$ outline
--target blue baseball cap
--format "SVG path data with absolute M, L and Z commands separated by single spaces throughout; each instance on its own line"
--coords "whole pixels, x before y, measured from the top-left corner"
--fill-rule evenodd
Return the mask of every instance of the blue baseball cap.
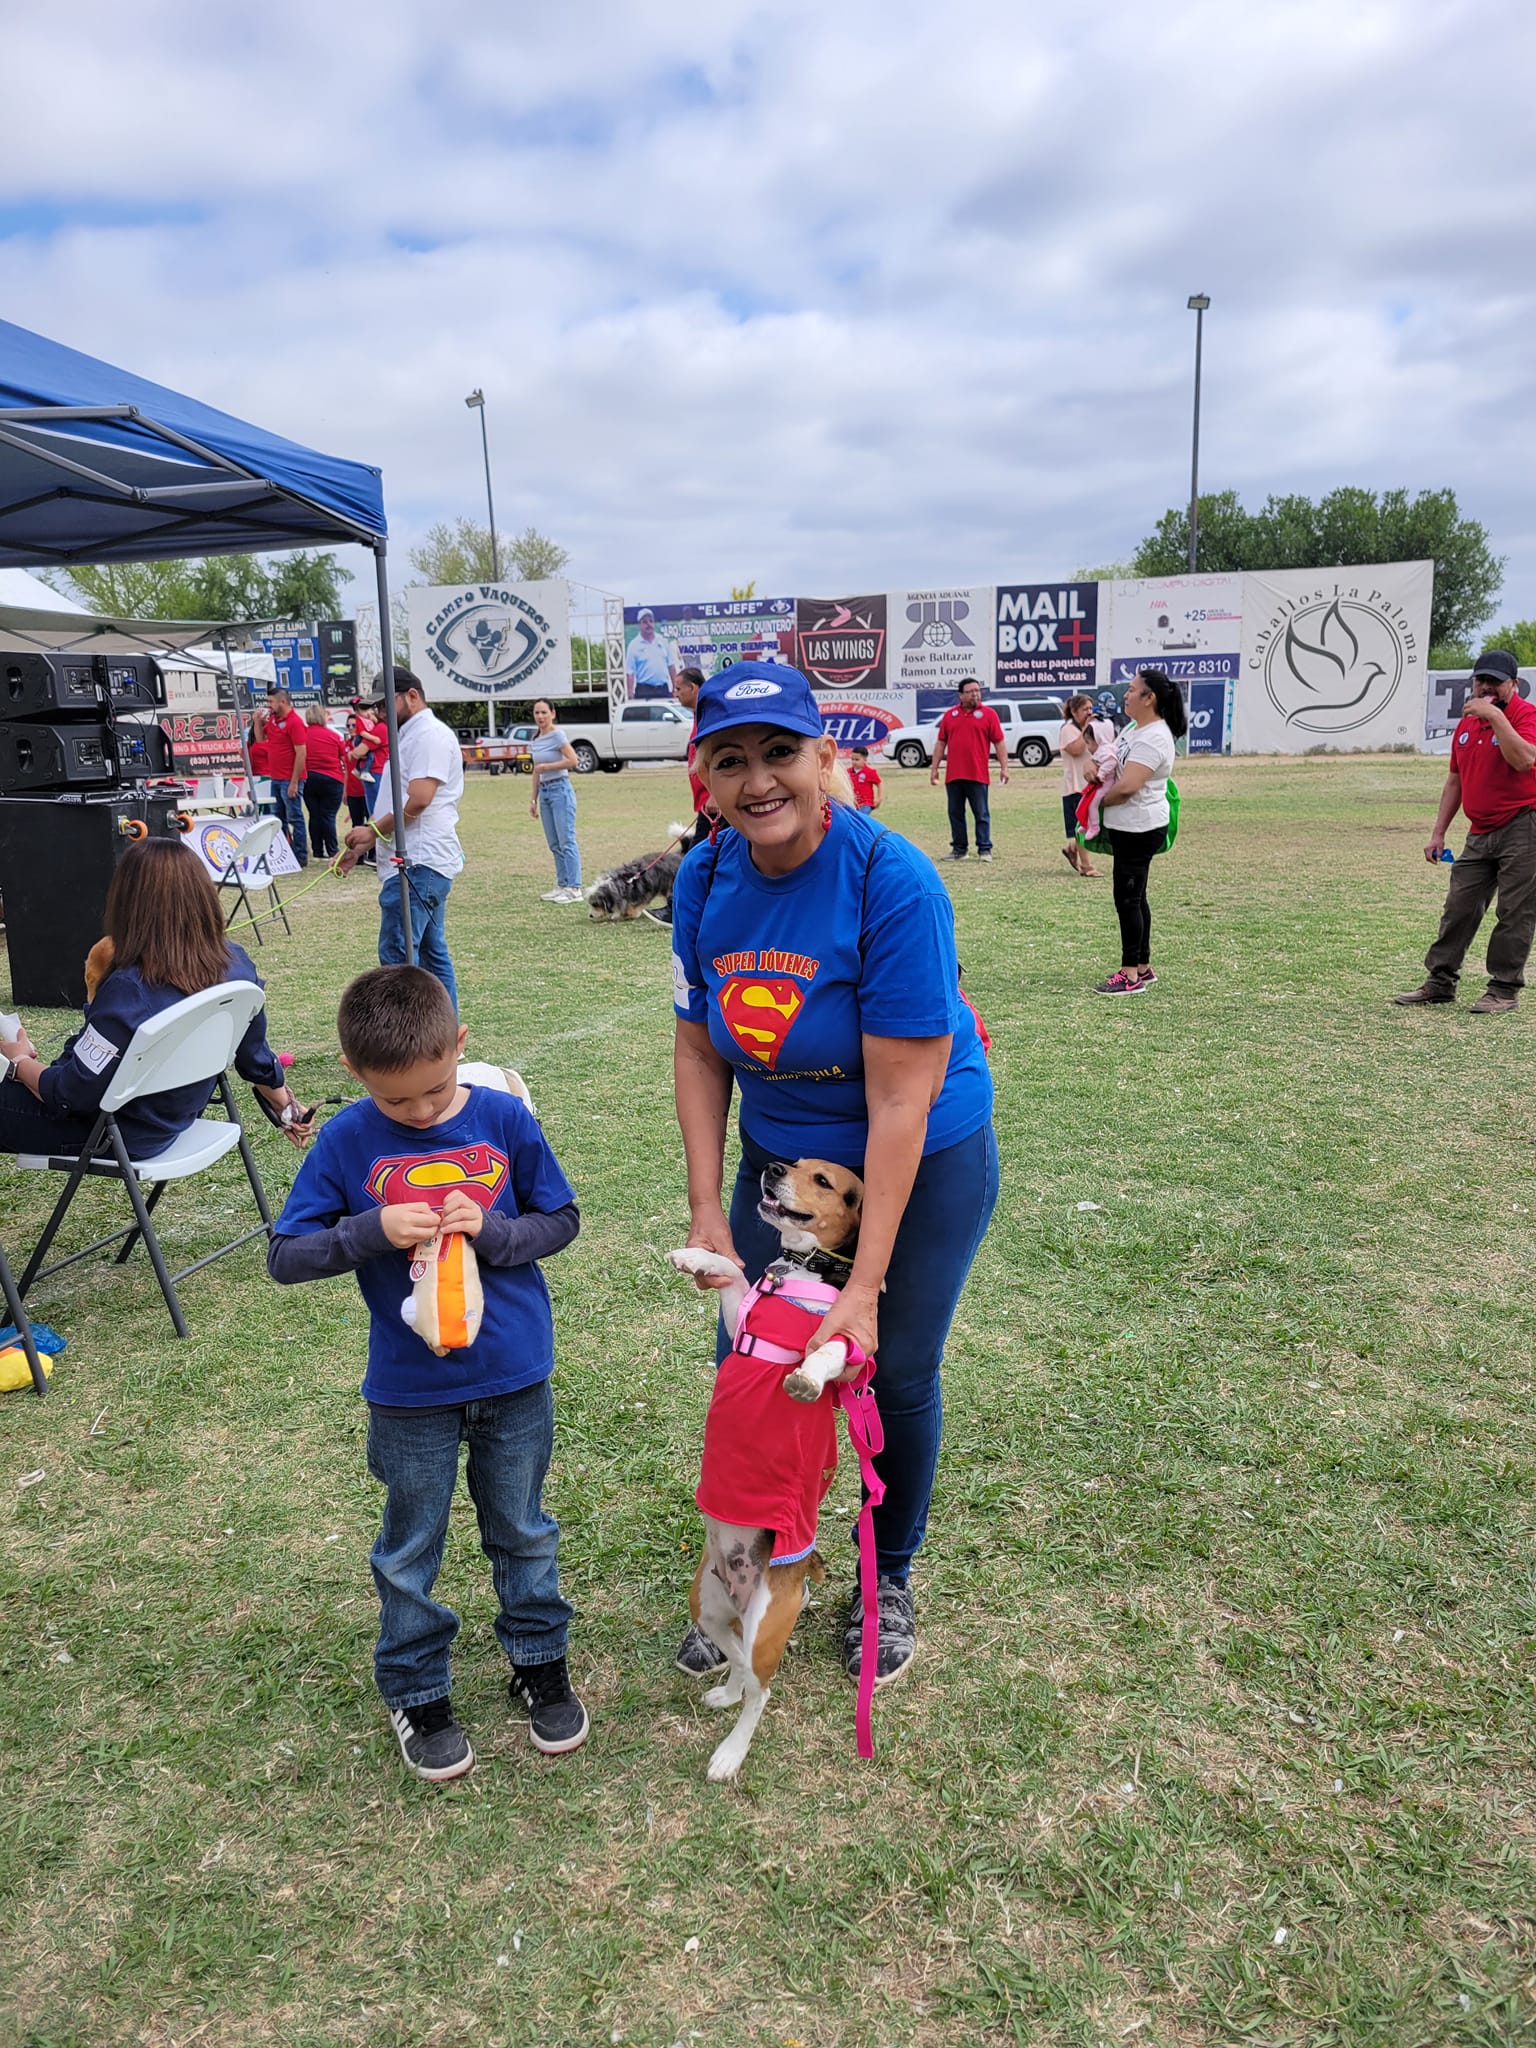
M 698 742 L 724 730 L 751 725 L 762 725 L 819 738 L 824 729 L 816 697 L 806 676 L 796 668 L 784 664 L 750 661 L 731 665 L 706 678 L 697 695 L 695 737 Z

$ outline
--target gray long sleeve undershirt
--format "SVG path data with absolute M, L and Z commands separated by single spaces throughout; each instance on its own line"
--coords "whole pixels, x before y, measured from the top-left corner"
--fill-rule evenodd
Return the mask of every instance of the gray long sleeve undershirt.
M 281 1284 L 294 1284 L 353 1271 L 369 1259 L 392 1251 L 383 1230 L 380 1210 L 342 1218 L 335 1226 L 299 1236 L 274 1236 L 269 1244 L 267 1261 L 270 1278 Z M 575 1239 L 580 1229 L 579 1209 L 573 1203 L 553 1213 L 534 1212 L 514 1218 L 494 1211 L 486 1212 L 479 1235 L 472 1240 L 478 1262 L 491 1267 L 515 1267 L 555 1255 Z

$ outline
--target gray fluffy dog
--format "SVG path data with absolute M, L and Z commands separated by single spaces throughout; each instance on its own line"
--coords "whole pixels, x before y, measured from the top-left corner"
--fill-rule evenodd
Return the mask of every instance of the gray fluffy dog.
M 590 918 L 596 922 L 638 918 L 654 899 L 669 900 L 683 854 L 678 842 L 691 828 L 687 825 L 674 825 L 671 829 L 673 842 L 662 852 L 639 856 L 600 876 L 586 891 Z

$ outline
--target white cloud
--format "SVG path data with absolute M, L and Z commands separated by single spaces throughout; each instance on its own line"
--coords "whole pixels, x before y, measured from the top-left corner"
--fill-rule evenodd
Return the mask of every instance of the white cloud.
M 1523 483 L 1536 452 L 1529 370 L 1536 177 L 1500 85 L 1529 75 L 1536 30 L 1500 0 L 1183 4 L 1156 16 L 1120 0 L 1085 6 L 721 0 L 545 9 L 279 0 L 255 14 L 150 0 L 128 11 L 90 1 L 71 10 L 66 49 L 54 16 L 7 24 L 8 71 L 39 86 L 13 98 L 0 214 L 10 317 L 295 436 L 382 465 L 399 548 L 434 518 L 482 509 L 478 439 L 463 393 L 486 388 L 502 525 L 536 524 L 572 547 L 575 574 L 634 596 L 703 596 L 747 575 L 782 590 L 1050 574 L 1125 553 L 1187 486 L 1192 289 L 1209 291 L 1201 480 L 1246 495 L 1350 483 L 1453 488 L 1511 558 L 1505 612 L 1536 614 L 1536 532 Z

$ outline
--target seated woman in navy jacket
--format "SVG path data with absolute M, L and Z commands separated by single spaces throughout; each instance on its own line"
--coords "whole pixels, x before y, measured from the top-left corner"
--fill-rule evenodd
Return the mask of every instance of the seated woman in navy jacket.
M 139 1026 L 196 991 L 237 979 L 263 984 L 246 952 L 226 938 L 218 894 L 197 856 L 175 840 L 144 840 L 129 848 L 114 873 L 105 910 L 105 937 L 111 941 L 111 966 L 86 1003 L 83 1023 L 51 1065 L 41 1062 L 24 1027 L 17 1038 L 0 1040 L 0 1152 L 74 1153 L 86 1144 L 118 1062 Z M 118 1116 L 130 1157 L 150 1158 L 163 1151 L 198 1118 L 213 1093 L 214 1080 L 203 1080 L 133 1101 Z M 267 1042 L 264 1013 L 256 1014 L 235 1053 L 235 1068 L 278 1114 L 292 1107 L 288 1135 L 301 1147 L 308 1137 L 306 1116 L 286 1084 L 282 1068 Z

